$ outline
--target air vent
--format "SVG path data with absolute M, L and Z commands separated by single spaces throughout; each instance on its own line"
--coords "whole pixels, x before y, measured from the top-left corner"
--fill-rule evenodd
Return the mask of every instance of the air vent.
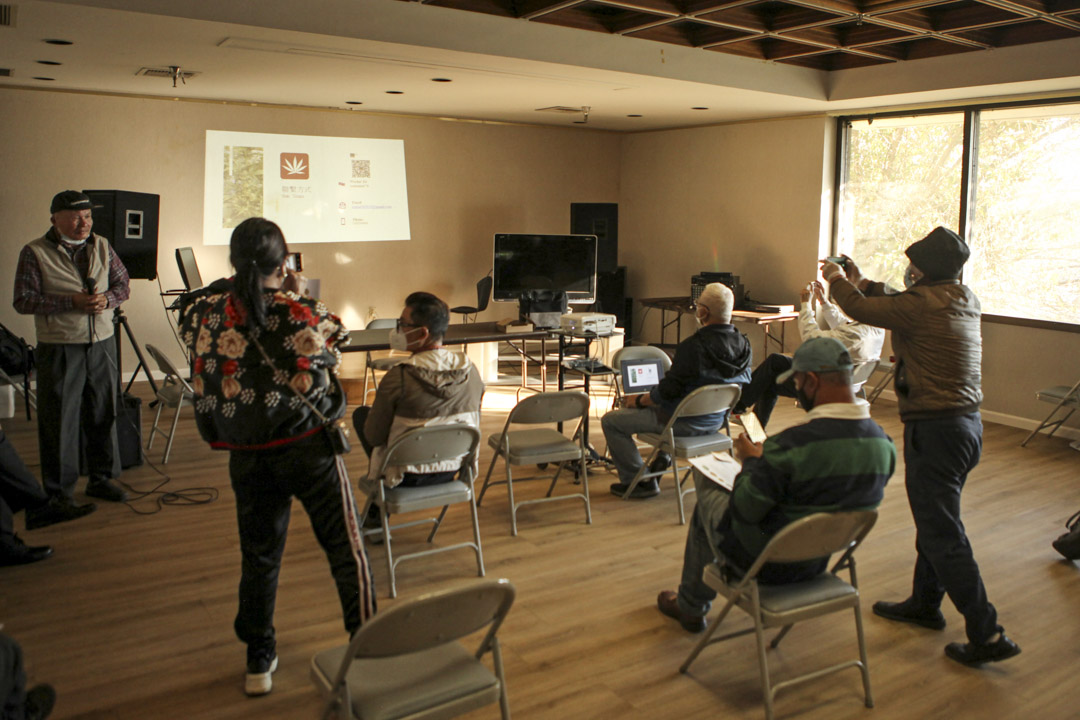
M 0 27 L 15 27 L 16 13 L 16 6 L 9 4 L 0 4 Z
M 583 112 L 583 107 L 554 106 L 536 109 L 537 112 L 541 112 L 562 113 L 562 114 L 571 113 L 579 114 Z
M 0 77 L 12 77 L 13 73 L 12 69 L 8 68 L 0 68 Z
M 168 68 L 152 68 L 142 67 L 134 74 L 137 76 L 144 76 L 149 77 L 173 79 L 174 73 L 172 69 Z M 185 80 L 199 75 L 201 73 L 194 71 L 187 71 L 185 70 L 178 73 L 177 77 Z

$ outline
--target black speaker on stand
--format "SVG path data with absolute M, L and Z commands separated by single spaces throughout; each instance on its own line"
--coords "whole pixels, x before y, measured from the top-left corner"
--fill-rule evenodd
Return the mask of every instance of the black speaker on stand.
M 614 273 L 618 267 L 618 203 L 571 203 L 571 233 L 597 236 L 597 273 Z
M 83 190 L 93 204 L 93 231 L 107 239 L 123 263 L 131 278 L 154 280 L 157 276 L 157 258 L 160 196 L 155 194 L 116 190 Z

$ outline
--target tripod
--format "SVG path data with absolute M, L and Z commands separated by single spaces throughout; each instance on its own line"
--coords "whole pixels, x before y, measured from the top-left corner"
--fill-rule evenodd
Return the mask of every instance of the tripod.
M 126 316 L 121 307 L 114 308 L 113 320 L 117 354 L 118 389 L 122 383 L 122 337 L 119 331 L 119 326 L 123 326 L 127 337 L 132 346 L 139 361 L 134 372 L 123 392 L 127 394 L 141 369 L 149 382 L 156 397 L 158 390 L 158 385 L 150 373 L 149 366 L 136 339 Z

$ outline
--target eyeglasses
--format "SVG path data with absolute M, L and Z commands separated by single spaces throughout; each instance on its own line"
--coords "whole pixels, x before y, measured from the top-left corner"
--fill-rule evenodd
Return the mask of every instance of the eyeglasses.
M 415 324 L 404 322 L 399 317 L 396 322 L 396 330 L 400 332 L 403 327 L 412 327 L 410 328 L 422 327 L 422 325 Z

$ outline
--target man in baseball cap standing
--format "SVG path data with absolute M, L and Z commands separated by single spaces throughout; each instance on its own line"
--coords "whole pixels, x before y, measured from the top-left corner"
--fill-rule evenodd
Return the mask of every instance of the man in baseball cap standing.
M 27 244 L 21 251 L 16 272 L 13 305 L 18 313 L 34 315 L 37 343 L 36 351 L 39 443 L 43 483 L 53 509 L 74 506 L 73 494 L 79 471 L 79 430 L 85 431 L 88 473 L 87 496 L 120 503 L 127 495 L 115 481 L 121 472 L 116 429 L 117 403 L 117 362 L 113 323 L 102 313 L 123 303 L 129 296 L 128 272 L 106 239 L 92 233 L 92 203 L 85 194 L 70 189 L 57 194 L 51 202 L 51 228 L 41 237 Z

